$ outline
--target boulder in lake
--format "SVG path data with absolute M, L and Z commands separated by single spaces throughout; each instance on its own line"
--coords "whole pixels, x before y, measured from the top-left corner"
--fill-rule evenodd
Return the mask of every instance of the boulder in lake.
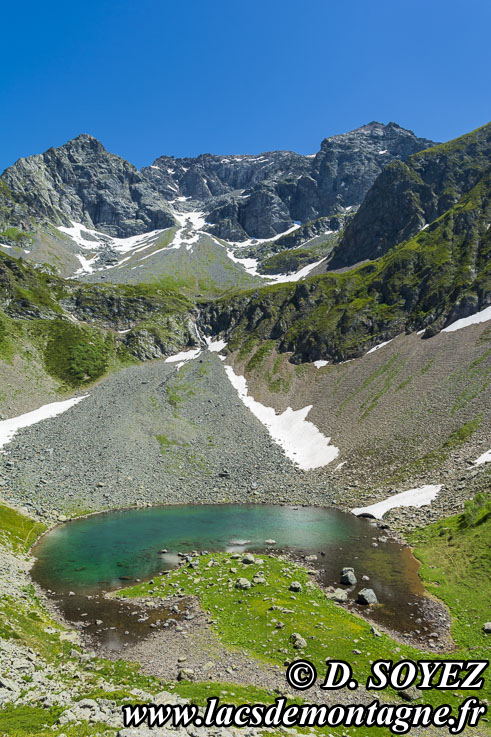
M 351 567 L 344 567 L 342 570 L 340 580 L 341 583 L 347 585 L 356 585 L 357 581 L 356 577 L 354 573 L 354 569 Z
M 358 594 L 357 601 L 362 604 L 367 605 L 374 605 L 378 603 L 376 595 L 373 589 L 367 588 L 363 588 L 365 589 L 360 590 Z

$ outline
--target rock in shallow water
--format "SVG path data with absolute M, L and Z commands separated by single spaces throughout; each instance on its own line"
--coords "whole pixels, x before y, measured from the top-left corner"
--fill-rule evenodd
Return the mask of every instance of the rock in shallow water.
M 354 569 L 350 567 L 344 567 L 342 570 L 340 580 L 341 583 L 347 585 L 356 585 L 357 581 L 356 577 L 354 573 Z
M 373 589 L 365 588 L 360 590 L 358 594 L 357 601 L 362 604 L 369 605 L 374 605 L 378 603 L 376 595 Z

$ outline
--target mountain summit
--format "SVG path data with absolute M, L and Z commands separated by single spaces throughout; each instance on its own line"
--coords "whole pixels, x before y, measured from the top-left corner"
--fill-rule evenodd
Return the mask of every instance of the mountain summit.
M 222 156 L 206 154 L 193 158 L 158 157 L 151 166 L 138 171 L 133 165 L 116 155 L 109 153 L 97 139 L 87 134 L 81 134 L 60 147 L 19 160 L 2 174 L 0 181 L 4 186 L 0 193 L 0 231 L 12 225 L 29 232 L 36 223 L 47 221 L 54 225 L 70 226 L 73 221 L 115 237 L 126 237 L 172 226 L 175 222 L 169 204 L 179 198 L 189 198 L 206 213 L 207 231 L 232 241 L 273 237 L 287 230 L 297 222 L 304 223 L 360 204 L 374 180 L 386 165 L 432 145 L 431 141 L 420 138 L 393 123 L 386 125 L 373 122 L 351 132 L 324 139 L 318 154 L 306 156 L 286 151 L 277 151 L 260 154 Z

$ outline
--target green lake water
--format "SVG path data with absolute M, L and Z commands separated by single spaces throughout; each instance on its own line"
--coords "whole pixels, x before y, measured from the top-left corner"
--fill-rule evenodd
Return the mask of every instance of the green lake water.
M 37 559 L 32 571 L 33 578 L 50 593 L 69 621 L 77 621 L 82 611 L 90 620 L 94 605 L 104 610 L 104 621 L 112 620 L 115 628 L 129 627 L 109 609 L 116 603 L 108 603 L 100 593 L 125 586 L 138 579 L 145 579 L 176 566 L 178 552 L 205 551 L 287 551 L 300 560 L 307 554 L 317 554 L 317 561 L 306 564 L 320 569 L 320 581 L 326 585 L 338 585 L 342 566 L 353 566 L 358 578 L 358 585 L 350 594 L 350 606 L 355 607 L 356 591 L 367 586 L 375 590 L 381 606 L 369 614 L 373 619 L 400 632 L 410 632 L 416 617 L 425 617 L 426 598 L 417 573 L 417 565 L 408 548 L 391 541 L 377 541 L 384 533 L 367 520 L 328 508 L 255 505 L 181 505 L 128 510 L 100 514 L 61 525 L 42 538 L 33 551 Z M 264 544 L 268 538 L 277 543 L 269 547 Z M 369 581 L 362 581 L 362 575 L 368 576 Z

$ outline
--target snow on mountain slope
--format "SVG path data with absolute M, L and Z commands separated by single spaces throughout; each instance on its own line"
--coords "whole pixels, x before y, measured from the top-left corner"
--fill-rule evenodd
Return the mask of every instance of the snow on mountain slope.
M 244 258 L 234 255 L 239 243 L 229 243 L 206 232 L 206 214 L 202 210 L 188 209 L 191 203 L 186 203 L 186 198 L 180 197 L 170 202 L 176 225 L 171 228 L 162 229 L 126 238 L 117 238 L 87 227 L 80 223 L 72 222 L 71 227 L 59 226 L 56 230 L 70 239 L 78 265 L 68 276 L 93 281 L 104 280 L 112 282 L 135 282 L 170 276 L 178 281 L 184 271 L 187 279 L 193 269 L 197 272 L 206 264 L 212 280 L 216 278 L 213 271 L 218 271 L 218 282 L 224 282 L 223 272 L 228 270 L 236 275 L 234 284 L 225 279 L 224 287 L 228 289 L 234 286 L 245 287 L 260 283 L 267 284 L 297 281 L 304 278 L 325 259 L 319 260 L 300 269 L 295 273 L 265 276 L 258 273 L 258 260 L 254 258 Z M 270 241 L 272 241 L 299 228 L 298 223 Z M 251 244 L 259 245 L 268 239 L 257 241 L 251 240 Z

